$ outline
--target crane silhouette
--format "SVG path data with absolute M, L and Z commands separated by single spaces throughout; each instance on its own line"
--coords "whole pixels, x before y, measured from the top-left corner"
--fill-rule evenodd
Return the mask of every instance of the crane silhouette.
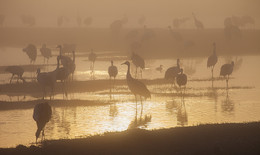
M 37 49 L 35 45 L 31 44 L 30 44 L 25 48 L 23 49 L 23 53 L 24 52 L 28 55 L 30 59 L 30 63 L 34 63 L 36 59 L 37 55 Z
M 22 78 L 24 71 L 24 69 L 22 67 L 18 66 L 9 66 L 4 70 L 7 72 L 11 73 L 12 75 L 11 80 L 10 78 L 10 83 L 11 83 L 14 76 L 15 75 L 17 75 L 18 76 L 17 81 L 17 83 L 20 78 L 24 83 L 25 81 L 23 77 Z
M 165 73 L 165 77 L 163 77 L 167 80 L 172 80 L 172 82 L 174 85 L 175 87 L 175 78 L 177 77 L 178 73 L 182 72 L 181 71 L 179 63 L 180 61 L 181 60 L 177 59 L 177 66 L 174 66 L 167 69 Z
M 202 22 L 197 19 L 194 13 L 192 13 L 194 19 L 194 23 L 197 29 L 204 29 L 204 26 Z
M 66 56 L 62 55 L 62 47 L 63 46 L 59 45 L 56 47 L 60 49 L 60 53 L 59 56 L 58 56 L 61 61 L 62 66 L 67 70 L 68 75 L 72 74 L 72 80 L 73 78 L 74 72 L 76 67 L 75 62 L 75 53 L 74 49 L 72 52 L 73 56 L 72 60 L 69 56 Z
M 209 56 L 207 62 L 207 67 L 210 68 L 211 68 L 212 76 L 212 87 L 213 85 L 213 71 L 216 64 L 218 60 L 218 58 L 216 54 L 216 44 L 214 41 L 213 46 L 213 51 L 212 55 Z
M 92 76 L 95 76 L 94 75 L 94 66 L 97 56 L 93 51 L 93 49 L 91 49 L 91 52 L 88 57 L 88 60 L 91 61 L 91 65 L 90 68 Z M 95 77 L 93 77 L 93 78 L 94 78 Z
M 147 98 L 151 98 L 151 96 L 150 92 L 147 88 L 145 84 L 138 80 L 133 78 L 130 73 L 130 65 L 129 61 L 126 61 L 126 62 L 121 65 L 123 65 L 124 64 L 128 66 L 126 77 L 127 83 L 130 90 L 135 96 L 136 102 L 136 109 L 137 107 L 137 95 L 141 96 L 140 97 L 141 103 L 141 105 L 143 105 L 142 102 L 142 97 Z
M 140 69 L 141 77 L 142 79 L 142 71 L 145 67 L 145 62 L 143 58 L 137 54 L 136 54 L 133 52 L 132 51 L 132 55 L 131 59 L 133 63 L 136 67 L 136 71 L 135 76 L 137 79 L 137 71 L 139 67 Z
M 49 58 L 53 57 L 52 56 L 51 49 L 47 48 L 46 45 L 47 44 L 43 44 L 41 49 L 40 50 L 41 53 L 44 58 L 44 62 L 45 64 L 45 59 L 47 59 L 47 65 L 48 63 Z
M 181 90 L 182 93 L 182 88 L 180 87 L 184 86 L 184 92 L 185 94 L 185 90 L 187 82 L 187 75 L 183 73 L 183 69 L 181 67 L 180 72 L 181 73 L 177 75 L 176 80 L 176 81 L 179 86 Z
M 113 60 L 111 60 L 111 66 L 109 66 L 108 71 L 110 78 L 110 80 L 112 76 L 115 80 L 116 75 L 117 77 L 118 71 L 117 67 L 113 65 Z
M 220 73 L 220 76 L 224 76 L 226 79 L 226 85 L 227 87 L 226 88 L 228 89 L 228 86 L 229 76 L 232 74 L 234 66 L 234 62 L 233 60 L 230 64 L 226 64 L 222 65 Z
M 44 132 L 44 128 L 46 124 L 50 121 L 52 113 L 52 110 L 50 105 L 46 102 L 42 103 L 40 103 L 35 105 L 33 113 L 33 118 L 36 122 L 37 126 L 37 130 L 35 134 L 36 138 L 36 142 L 37 144 L 37 139 L 39 138 L 41 130 L 42 132 L 42 138 L 45 138 Z
M 54 71 L 50 72 L 41 72 L 39 67 L 37 70 L 37 80 L 38 82 L 41 86 L 43 90 L 43 99 L 44 99 L 46 92 L 45 87 L 49 87 L 51 88 L 51 92 L 50 99 L 54 92 L 54 88 L 56 81 L 59 68 L 59 59 L 57 56 L 57 67 Z
M 155 69 L 158 71 L 160 71 L 160 73 L 161 73 L 163 69 L 163 65 L 161 65 Z
M 113 65 L 113 60 L 111 60 L 111 66 L 109 66 L 108 71 L 108 72 L 110 79 L 110 85 L 111 83 L 111 78 L 113 77 L 114 78 L 113 83 L 113 87 L 114 89 L 115 79 L 116 75 L 117 77 L 118 71 L 117 67 Z M 110 93 L 111 91 L 111 86 L 110 88 Z

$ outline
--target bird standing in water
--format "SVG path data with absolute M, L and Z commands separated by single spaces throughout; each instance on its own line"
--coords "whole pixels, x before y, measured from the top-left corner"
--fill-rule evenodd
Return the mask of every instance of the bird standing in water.
M 25 48 L 23 48 L 23 52 L 24 52 L 29 56 L 30 60 L 30 62 L 31 64 L 35 62 L 36 61 L 37 53 L 37 49 L 35 45 L 31 44 L 30 44 Z
M 91 75 L 94 80 L 94 67 L 95 61 L 97 57 L 97 56 L 93 51 L 93 49 L 91 49 L 91 52 L 88 57 L 89 61 L 91 61 L 91 67 L 90 65 Z
M 230 76 L 232 74 L 234 66 L 234 62 L 233 60 L 230 64 L 226 64 L 222 65 L 220 73 L 220 76 L 224 76 L 226 79 L 227 88 L 226 86 L 227 90 L 228 88 L 229 75 Z
M 163 65 L 161 65 L 155 69 L 158 71 L 160 71 L 160 73 L 161 73 L 163 69 Z
M 141 77 L 142 79 L 142 71 L 145 67 L 145 63 L 144 59 L 140 56 L 136 54 L 135 54 L 133 51 L 132 56 L 131 58 L 133 63 L 136 67 L 136 74 L 135 72 L 136 76 L 135 74 L 136 78 L 137 78 L 137 69 L 140 68 Z
M 177 59 L 177 66 L 175 66 L 168 68 L 166 72 L 165 73 L 165 79 L 168 80 L 172 80 L 172 81 L 175 87 L 175 79 L 180 72 L 180 64 L 179 66 L 180 61 L 181 60 Z
M 7 72 L 11 73 L 12 75 L 11 80 L 10 78 L 10 83 L 11 83 L 14 76 L 15 75 L 17 75 L 18 76 L 17 81 L 17 83 L 20 78 L 23 82 L 25 82 L 24 78 L 22 76 L 24 72 L 24 69 L 22 67 L 18 66 L 9 66 L 4 70 Z
M 177 75 L 176 80 L 176 81 L 179 86 L 181 90 L 182 93 L 182 88 L 180 87 L 184 86 L 184 94 L 185 92 L 187 81 L 187 75 L 183 73 L 183 69 L 180 69 L 181 73 Z
M 112 77 L 114 78 L 114 82 L 115 82 L 115 77 L 117 76 L 118 72 L 118 70 L 116 66 L 114 66 L 112 59 L 111 62 L 111 66 L 109 66 L 108 71 L 110 79 L 110 82 Z M 114 83 L 113 84 L 114 87 Z
M 44 128 L 46 124 L 47 123 L 49 122 L 51 118 L 52 112 L 51 106 L 46 102 L 42 103 L 40 103 L 36 105 L 35 105 L 33 113 L 33 118 L 36 122 L 37 126 L 37 130 L 35 134 L 36 138 L 36 144 L 37 142 L 37 138 L 38 140 L 41 130 L 42 132 L 42 138 L 45 138 L 44 132 Z
M 216 44 L 214 41 L 213 46 L 213 51 L 212 55 L 209 56 L 207 62 L 207 67 L 209 68 L 210 67 L 211 68 L 212 76 L 212 87 L 213 85 L 213 71 L 216 64 L 218 60 L 218 58 L 216 54 Z
M 142 102 L 142 97 L 147 98 L 151 98 L 151 96 L 150 92 L 147 88 L 145 84 L 138 80 L 133 78 L 130 73 L 130 63 L 131 62 L 127 61 L 126 62 L 121 65 L 123 65 L 124 64 L 128 66 L 126 77 L 127 83 L 130 90 L 135 96 L 136 102 L 136 108 L 137 106 L 137 95 L 139 95 L 141 100 L 141 105 L 143 105 Z
M 43 44 L 41 49 L 40 50 L 41 53 L 44 58 L 44 62 L 45 64 L 45 59 L 47 59 L 47 63 L 48 65 L 48 61 L 50 57 L 52 57 L 51 49 L 47 48 L 46 45 L 47 44 Z

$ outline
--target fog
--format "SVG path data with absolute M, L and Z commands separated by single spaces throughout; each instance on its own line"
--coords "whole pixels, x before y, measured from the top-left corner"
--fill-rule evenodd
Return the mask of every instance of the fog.
M 226 17 L 233 16 L 243 16 L 247 15 L 252 17 L 256 20 L 255 29 L 260 27 L 259 21 L 260 17 L 260 1 L 256 0 L 227 0 L 223 1 L 211 0 L 164 0 L 160 1 L 156 0 L 84 0 L 36 0 L 38 1 L 32 0 L 0 0 L 0 14 L 4 14 L 5 16 L 4 26 L 18 27 L 23 25 L 21 19 L 20 20 L 21 15 L 30 15 L 35 17 L 36 21 L 35 27 L 57 27 L 57 16 L 64 16 L 68 19 L 67 23 L 62 26 L 67 27 L 77 27 L 76 17 L 84 18 L 89 17 L 93 18 L 92 27 L 107 27 L 115 20 L 120 19 L 127 15 L 128 21 L 126 27 L 138 27 L 138 19 L 143 16 L 147 18 L 145 24 L 151 27 L 165 27 L 171 24 L 174 18 L 188 17 L 192 18 L 192 11 L 196 14 L 197 18 L 203 22 L 206 28 L 215 28 L 224 27 L 223 22 Z M 193 28 L 193 22 L 189 21 L 183 28 Z

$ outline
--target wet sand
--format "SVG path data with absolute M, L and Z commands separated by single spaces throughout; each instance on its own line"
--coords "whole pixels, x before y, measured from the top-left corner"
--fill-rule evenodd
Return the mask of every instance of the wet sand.
M 73 139 L 51 140 L 44 142 L 41 147 L 33 145 L 28 147 L 20 145 L 15 148 L 4 148 L 0 149 L 0 154 L 260 154 L 260 134 L 259 130 L 260 126 L 260 122 L 253 122 L 251 123 L 242 123 L 220 124 L 203 125 L 188 127 L 179 127 L 167 129 L 163 129 L 150 131 L 141 129 L 133 129 L 121 132 L 106 133 L 103 135 L 98 135 L 86 138 Z

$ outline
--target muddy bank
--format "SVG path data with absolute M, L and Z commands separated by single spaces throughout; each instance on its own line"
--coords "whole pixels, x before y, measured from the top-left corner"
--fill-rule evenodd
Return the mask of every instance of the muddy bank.
M 23 101 L 10 102 L 8 101 L 0 101 L 0 111 L 3 110 L 23 109 L 33 109 L 36 104 L 44 102 L 48 102 L 52 107 L 57 107 L 61 106 L 65 107 L 76 106 L 102 106 L 107 105 L 112 103 L 112 101 L 108 101 L 90 100 L 53 100 L 45 100 L 39 99 L 41 100 Z
M 190 127 L 180 127 L 168 129 L 163 129 L 151 131 L 140 129 L 133 129 L 122 132 L 106 133 L 102 135 L 93 136 L 88 138 L 57 140 L 45 141 L 41 147 L 32 146 L 28 147 L 20 145 L 15 148 L 10 148 L 0 149 L 0 154 L 260 154 L 260 134 L 259 130 L 260 126 L 260 122 L 254 122 L 252 123 L 240 123 L 222 124 L 202 125 Z
M 55 85 L 55 93 L 62 93 L 64 88 L 65 89 L 66 89 L 70 92 L 93 92 L 103 90 L 110 89 L 111 85 L 111 83 L 109 79 L 101 79 L 99 80 L 76 81 L 72 81 L 66 82 L 64 84 L 58 81 Z M 27 82 L 25 83 L 20 83 L 4 84 L 0 84 L 0 94 L 11 93 L 25 93 L 23 94 L 37 93 L 35 92 L 41 93 L 42 89 L 38 82 Z M 147 85 L 158 85 L 167 84 L 171 85 L 171 81 L 163 79 L 150 79 L 152 80 L 144 79 L 138 79 Z M 126 80 L 124 79 L 116 79 L 114 83 L 115 86 L 118 86 L 127 85 Z M 190 79 L 187 81 L 194 82 L 200 82 L 211 81 L 210 77 L 205 79 Z M 215 80 L 213 81 L 225 80 L 225 78 L 215 78 Z M 47 86 L 47 91 L 49 91 L 49 89 Z M 250 87 L 244 87 L 247 88 L 252 88 Z

